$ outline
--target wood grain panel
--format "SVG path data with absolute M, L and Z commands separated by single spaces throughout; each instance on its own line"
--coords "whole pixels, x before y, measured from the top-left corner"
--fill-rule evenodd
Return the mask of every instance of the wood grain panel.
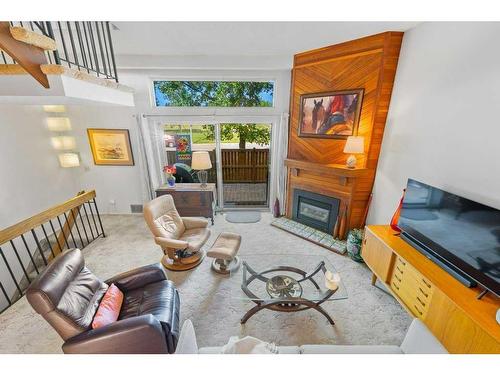
M 370 265 L 371 270 L 384 282 L 387 283 L 390 278 L 393 264 L 396 257 L 390 248 L 387 247 L 368 231 L 364 235 L 362 251 L 362 256 L 366 263 Z
M 372 240 L 363 244 L 362 255 L 371 254 L 365 260 L 367 265 L 375 272 L 382 268 L 381 259 L 387 258 L 386 250 L 390 249 L 397 257 L 395 267 L 400 266 L 400 262 L 410 265 L 408 282 L 413 282 L 418 294 L 420 286 L 429 296 L 429 302 L 428 311 L 421 316 L 408 305 L 408 295 L 400 296 L 387 282 L 386 285 L 400 303 L 415 317 L 420 318 L 447 349 L 451 353 L 500 353 L 500 327 L 495 319 L 496 312 L 500 307 L 500 299 L 489 292 L 481 299 L 477 299 L 477 295 L 481 292 L 480 288 L 467 288 L 454 278 L 403 240 L 387 225 L 371 225 L 366 227 L 366 235 Z M 432 294 L 425 289 L 429 284 L 432 289 Z M 391 267 L 388 261 L 386 267 Z
M 24 43 L 13 38 L 10 31 L 10 22 L 0 22 L 0 48 L 10 56 L 41 84 L 44 88 L 49 88 L 49 82 L 46 74 L 42 72 L 41 65 L 46 64 L 47 60 L 44 51 L 40 48 Z
M 356 179 L 356 186 L 347 202 L 349 222 L 348 229 L 364 226 L 364 214 L 373 185 L 396 70 L 403 33 L 399 32 L 388 32 L 302 53 L 294 56 L 294 66 L 292 70 L 292 78 L 290 106 L 291 113 L 288 146 L 288 159 L 324 164 L 345 164 L 348 155 L 342 153 L 346 140 L 334 139 L 302 138 L 298 136 L 300 96 L 306 94 L 349 89 L 364 88 L 364 95 L 357 135 L 365 136 L 365 154 L 358 156 L 358 167 L 366 169 L 364 174 Z M 287 217 L 291 217 L 293 189 L 299 186 L 307 186 L 318 182 L 311 178 L 308 182 L 302 181 L 309 176 L 304 173 L 292 177 L 288 172 L 288 196 L 286 204 Z

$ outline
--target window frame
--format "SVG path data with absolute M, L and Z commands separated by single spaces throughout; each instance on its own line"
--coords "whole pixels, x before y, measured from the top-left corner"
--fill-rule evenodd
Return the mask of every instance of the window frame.
M 202 76 L 195 76 L 185 77 L 181 76 L 177 77 L 170 77 L 160 76 L 158 77 L 149 77 L 149 83 L 150 103 L 151 107 L 157 110 L 160 109 L 185 110 L 207 110 L 211 109 L 216 110 L 254 110 L 258 109 L 263 110 L 276 109 L 277 78 L 271 78 L 252 76 L 227 76 L 223 78 Z M 198 82 L 202 81 L 211 82 L 269 82 L 273 84 L 272 105 L 270 106 L 237 107 L 221 106 L 156 106 L 156 95 L 154 85 L 154 81 L 193 81 Z

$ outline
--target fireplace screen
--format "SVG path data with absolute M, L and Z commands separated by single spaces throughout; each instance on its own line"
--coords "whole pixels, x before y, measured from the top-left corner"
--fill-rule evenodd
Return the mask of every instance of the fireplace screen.
M 340 201 L 339 199 L 298 189 L 294 189 L 293 200 L 293 208 L 292 219 L 299 222 L 327 233 L 332 233 L 333 229 L 338 217 Z
M 302 215 L 311 218 L 311 219 L 320 221 L 326 223 L 328 223 L 329 215 L 329 211 L 326 209 L 312 205 L 313 204 L 306 203 L 301 201 L 300 203 L 299 201 L 299 215 Z

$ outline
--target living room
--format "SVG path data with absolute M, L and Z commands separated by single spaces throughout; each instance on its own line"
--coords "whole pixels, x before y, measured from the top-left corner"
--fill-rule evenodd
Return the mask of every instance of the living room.
M 484 7 L 465 22 L 471 9 L 463 3 L 463 14 L 449 15 L 449 7 L 385 17 L 374 11 L 355 20 L 316 18 L 307 11 L 302 20 L 292 13 L 283 19 L 265 22 L 255 14 L 241 20 L 228 10 L 224 18 L 208 13 L 188 19 L 178 15 L 183 6 L 172 11 L 179 19 L 152 19 L 143 14 L 86 14 L 80 22 L 70 12 L 33 14 L 14 7 L 0 21 L 0 136 L 2 176 L 0 230 L 0 354 L 164 354 L 181 366 L 189 364 L 180 354 L 301 354 L 355 355 L 380 354 L 494 354 L 481 359 L 485 372 L 500 353 L 500 179 L 500 166 L 495 143 L 500 133 L 493 120 L 500 81 L 500 52 L 491 44 L 500 33 L 500 25 Z M 435 366 L 479 366 L 475 356 L 440 356 Z M 326 356 L 312 365 L 325 366 L 332 358 L 348 371 L 351 360 Z M 429 16 L 433 11 L 442 12 L 438 20 Z

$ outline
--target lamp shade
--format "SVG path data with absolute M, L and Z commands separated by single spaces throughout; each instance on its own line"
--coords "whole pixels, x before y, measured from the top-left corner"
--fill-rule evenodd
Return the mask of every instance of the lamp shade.
M 359 154 L 364 153 L 364 137 L 360 136 L 349 136 L 347 139 L 343 152 L 345 153 L 352 154 Z
M 60 151 L 72 150 L 76 148 L 76 142 L 74 137 L 70 136 L 59 136 L 57 137 L 52 137 L 51 139 L 51 143 L 54 149 Z
M 57 132 L 61 132 L 70 131 L 71 129 L 71 123 L 69 118 L 65 117 L 48 117 L 47 120 L 47 126 L 50 131 Z
M 192 159 L 191 168 L 195 170 L 207 170 L 212 168 L 212 165 L 208 151 L 197 151 L 192 153 Z
M 58 155 L 60 166 L 64 168 L 78 167 L 80 164 L 79 158 L 78 154 L 74 153 L 63 153 Z

